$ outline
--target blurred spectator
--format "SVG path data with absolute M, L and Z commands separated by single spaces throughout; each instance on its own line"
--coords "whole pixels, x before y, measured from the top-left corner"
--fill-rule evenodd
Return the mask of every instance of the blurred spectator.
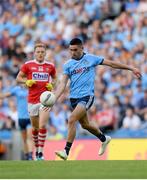
M 139 1 L 133 0 L 129 0 L 125 2 L 125 10 L 132 13 L 136 11 L 137 8 L 139 3 L 137 2 Z
M 116 127 L 116 118 L 114 112 L 114 111 L 111 107 L 108 102 L 104 102 L 103 105 L 102 110 L 99 112 L 96 111 L 96 106 L 92 108 L 91 112 L 90 110 L 91 113 L 90 120 L 94 121 L 93 123 L 97 124 L 97 128 L 98 127 L 104 132 L 111 131 L 109 130 L 114 130 Z
M 15 128 L 18 128 L 18 115 L 16 107 L 16 104 L 13 98 L 11 100 L 11 97 L 8 101 L 9 111 L 7 112 L 8 116 L 12 121 L 15 125 Z
M 139 106 L 138 105 L 138 104 L 143 97 L 144 95 L 142 87 L 140 83 L 139 82 L 136 86 L 136 87 L 133 88 L 134 92 L 133 93 L 132 99 L 132 103 L 134 106 L 135 107 Z
M 15 127 L 14 126 L 12 119 L 9 117 L 7 112 L 9 111 L 9 108 L 3 105 L 3 101 L 4 100 L 0 99 L 0 129 L 3 130 L 11 130 Z
M 145 64 L 144 64 L 142 72 L 142 81 L 141 84 L 142 82 L 142 87 L 143 89 L 147 89 L 147 63 Z M 147 56 L 147 51 L 146 53 L 146 58 Z
M 128 107 L 126 111 L 126 115 L 123 120 L 123 124 L 122 128 L 127 129 L 136 130 L 140 128 L 141 126 L 141 120 L 137 114 L 136 115 L 133 107 Z
M 140 116 L 144 119 L 144 117 L 147 112 L 147 90 L 144 90 L 144 95 L 140 100 L 138 103 L 138 110 L 137 111 Z
M 120 128 L 122 125 L 122 119 L 124 112 L 124 107 L 122 106 L 124 106 L 120 100 L 119 96 L 114 96 L 113 103 L 112 102 L 112 107 L 114 110 L 115 117 L 117 121 L 116 126 L 118 128 Z
M 144 120 L 141 126 L 141 129 L 145 129 L 147 132 L 147 110 L 144 115 Z
M 147 12 L 147 5 L 146 0 L 140 0 L 139 7 L 138 5 L 137 11 L 141 13 L 146 12 Z

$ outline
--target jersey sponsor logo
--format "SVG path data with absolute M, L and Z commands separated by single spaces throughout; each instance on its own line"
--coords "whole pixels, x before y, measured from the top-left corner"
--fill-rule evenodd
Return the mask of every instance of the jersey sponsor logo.
M 33 72 L 32 74 L 32 78 L 33 80 L 42 81 L 48 81 L 49 79 L 49 74 L 48 73 L 38 72 Z
M 71 70 L 71 75 L 82 73 L 87 72 L 89 71 L 89 67 L 81 67 L 83 68 L 76 69 L 72 71 Z

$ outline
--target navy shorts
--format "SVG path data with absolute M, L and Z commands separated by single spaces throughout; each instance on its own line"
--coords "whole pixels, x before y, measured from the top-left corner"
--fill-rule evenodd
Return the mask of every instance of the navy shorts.
M 78 98 L 70 98 L 70 102 L 73 109 L 76 109 L 74 108 L 78 105 L 76 104 L 81 104 L 85 106 L 87 111 L 92 105 L 94 101 L 94 96 L 84 96 L 86 97 Z
M 19 126 L 21 130 L 26 130 L 28 127 L 29 125 L 31 127 L 30 119 L 19 119 L 18 122 Z

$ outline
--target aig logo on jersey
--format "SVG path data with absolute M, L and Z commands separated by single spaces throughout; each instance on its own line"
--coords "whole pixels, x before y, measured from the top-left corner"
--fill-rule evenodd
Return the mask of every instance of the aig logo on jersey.
M 49 74 L 48 73 L 38 72 L 33 72 L 32 77 L 33 80 L 40 81 L 48 81 L 49 79 Z

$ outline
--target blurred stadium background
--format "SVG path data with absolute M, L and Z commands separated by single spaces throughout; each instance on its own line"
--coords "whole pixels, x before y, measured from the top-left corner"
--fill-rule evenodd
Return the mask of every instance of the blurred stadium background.
M 68 44 L 72 37 L 78 37 L 82 39 L 85 44 L 85 51 L 99 55 L 103 55 L 106 59 L 110 59 L 138 67 L 142 73 L 142 80 L 135 79 L 130 72 L 110 69 L 106 67 L 99 67 L 97 70 L 95 93 L 96 97 L 95 102 L 89 113 L 90 120 L 102 129 L 104 133 L 111 135 L 113 139 L 105 154 L 101 159 L 147 159 L 147 58 L 147 4 L 146 0 L 35 0 L 5 0 L 0 2 L 0 92 L 8 92 L 15 84 L 15 79 L 21 65 L 28 59 L 32 59 L 34 42 L 39 39 L 48 46 L 47 55 L 47 59 L 55 64 L 57 68 L 58 78 L 60 80 L 62 69 L 62 65 L 69 58 L 68 49 Z M 21 143 L 18 122 L 16 102 L 15 97 L 3 100 L 0 99 L 0 159 L 21 159 Z M 68 90 L 66 90 L 59 103 L 55 105 L 50 114 L 50 118 L 48 124 L 48 135 L 45 147 L 45 159 L 56 159 L 53 151 L 64 147 L 65 139 L 67 132 L 67 120 L 70 114 L 70 106 L 68 100 Z M 77 139 L 74 144 L 71 153 L 70 159 L 98 159 L 97 150 L 99 145 L 96 139 L 77 125 Z

